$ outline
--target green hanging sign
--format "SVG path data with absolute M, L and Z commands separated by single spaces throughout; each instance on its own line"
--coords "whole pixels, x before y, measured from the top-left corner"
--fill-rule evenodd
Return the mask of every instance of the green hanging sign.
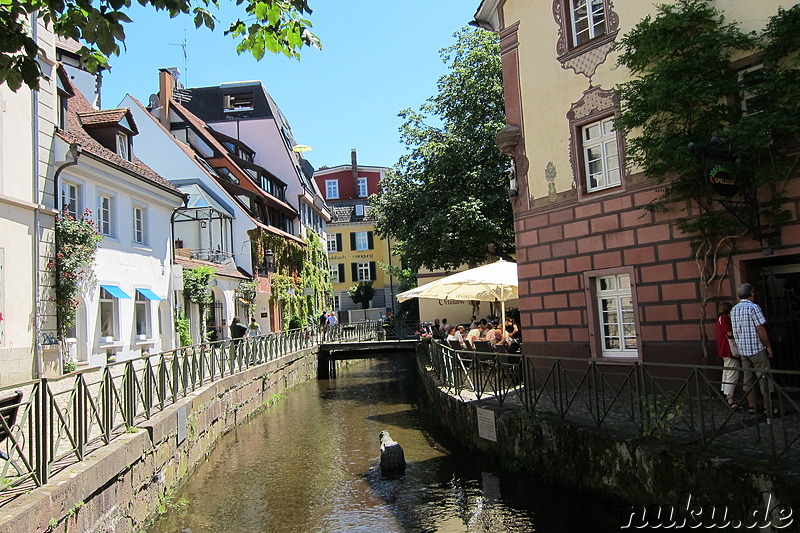
M 712 188 L 719 195 L 727 197 L 732 197 L 739 191 L 735 180 L 726 166 L 720 164 L 713 167 L 709 173 L 709 177 Z

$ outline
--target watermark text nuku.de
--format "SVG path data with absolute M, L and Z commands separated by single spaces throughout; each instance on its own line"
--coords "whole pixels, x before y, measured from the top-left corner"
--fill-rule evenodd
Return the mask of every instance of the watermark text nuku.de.
M 622 529 L 664 528 L 669 529 L 689 528 L 758 530 L 766 528 L 781 529 L 788 527 L 793 523 L 793 511 L 790 506 L 776 502 L 771 493 L 763 492 L 753 505 L 746 506 L 729 504 L 713 504 L 702 501 L 689 493 L 681 494 L 678 505 L 668 504 L 632 505 L 623 509 L 620 525 Z

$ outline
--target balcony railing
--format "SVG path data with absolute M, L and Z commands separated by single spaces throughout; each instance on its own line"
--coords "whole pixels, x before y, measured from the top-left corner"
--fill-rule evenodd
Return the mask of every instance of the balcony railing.
M 80 371 L 57 378 L 43 378 L 0 389 L 0 474 L 0 506 L 15 496 L 48 483 L 52 475 L 85 458 L 123 434 L 201 387 L 252 367 L 319 344 L 323 341 L 323 332 L 318 326 L 248 338 L 205 343 Z M 336 325 L 325 328 L 325 338 L 352 341 L 378 338 L 383 332 L 380 322 L 365 322 L 352 326 Z

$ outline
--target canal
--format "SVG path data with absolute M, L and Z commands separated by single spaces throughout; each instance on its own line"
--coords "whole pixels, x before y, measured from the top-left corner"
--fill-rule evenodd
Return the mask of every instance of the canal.
M 364 360 L 339 371 L 337 379 L 313 382 L 291 390 L 271 407 L 224 436 L 167 507 L 167 512 L 149 528 L 150 533 L 252 532 L 279 533 L 379 532 L 383 533 L 456 532 L 483 532 L 558 533 L 619 531 L 620 508 L 582 494 L 539 482 L 534 476 L 509 473 L 465 451 L 437 431 L 434 421 L 421 409 L 414 357 Z M 408 465 L 404 477 L 383 480 L 379 467 L 379 432 L 385 429 L 403 447 Z

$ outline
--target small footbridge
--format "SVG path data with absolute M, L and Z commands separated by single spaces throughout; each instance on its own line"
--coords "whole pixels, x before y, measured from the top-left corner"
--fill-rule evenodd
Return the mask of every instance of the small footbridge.
M 319 348 L 319 357 L 318 376 L 323 379 L 335 376 L 335 360 L 364 359 L 391 356 L 403 356 L 415 353 L 416 339 L 401 340 L 395 339 L 393 340 L 371 340 L 323 342 Z

